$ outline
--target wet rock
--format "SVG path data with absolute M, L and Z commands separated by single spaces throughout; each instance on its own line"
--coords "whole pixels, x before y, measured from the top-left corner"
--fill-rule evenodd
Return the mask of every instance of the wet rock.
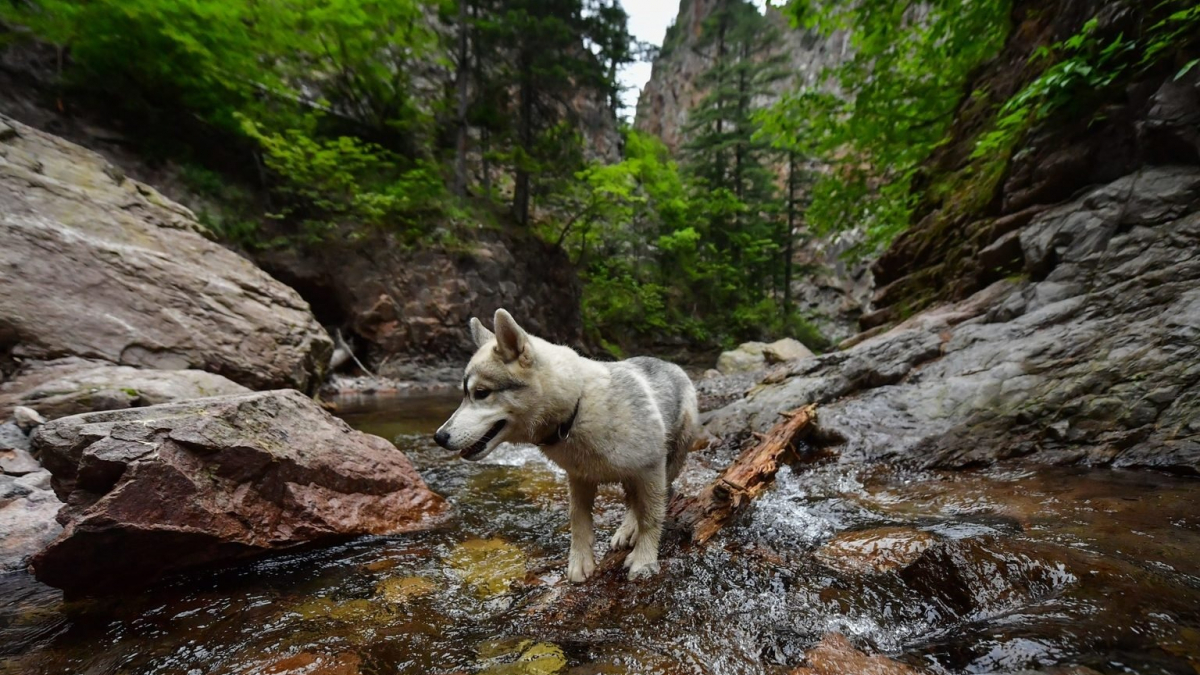
M 248 389 L 220 375 L 197 370 L 158 370 L 119 366 L 100 361 L 70 357 L 53 361 L 26 363 L 12 379 L 0 385 L 0 416 L 11 406 L 21 406 L 52 419 L 87 412 L 147 406 L 175 401 L 243 393 L 249 393 Z
M 480 675 L 550 675 L 564 670 L 566 666 L 566 657 L 561 647 L 549 642 L 533 642 L 529 640 L 509 641 L 482 644 L 478 650 L 480 662 L 483 668 L 479 671 Z
M 429 490 L 405 457 L 384 439 L 356 432 L 299 392 L 286 390 L 211 398 L 118 411 L 89 413 L 51 421 L 34 435 L 34 444 L 53 477 L 54 490 L 68 504 L 58 518 L 66 526 L 63 534 L 36 557 L 33 565 L 38 579 L 70 592 L 103 593 L 190 567 L 221 562 L 336 536 L 397 533 L 425 527 L 445 503 Z
M 813 357 L 814 353 L 796 339 L 792 338 L 784 338 L 763 346 L 762 351 L 765 362 L 769 365 Z
M 753 371 L 761 369 L 766 365 L 766 359 L 763 352 L 765 344 L 760 342 L 749 342 L 739 345 L 736 349 L 722 352 L 717 361 L 716 368 L 720 373 L 726 375 Z
M 246 675 L 314 675 L 356 675 L 360 674 L 361 658 L 354 653 L 344 653 L 333 655 L 308 652 L 301 652 L 292 656 L 284 657 L 256 665 L 252 668 L 242 672 Z
M 876 529 L 844 532 L 836 536 L 817 550 L 814 554 L 822 564 L 832 569 L 847 573 L 863 574 L 887 572 L 907 567 L 919 558 L 921 554 L 937 542 L 937 538 L 932 534 L 908 527 L 885 527 Z
M 1016 543 L 996 538 L 980 538 L 940 542 L 924 550 L 913 562 L 896 571 L 901 580 L 927 603 L 925 614 L 930 621 L 949 623 L 963 618 L 996 614 L 1030 604 L 1058 593 L 1076 580 L 1061 563 L 1045 558 L 1039 551 L 1026 551 Z
M 415 598 L 431 594 L 437 589 L 437 585 L 432 581 L 423 577 L 397 577 L 382 581 L 376 587 L 376 593 L 385 600 L 391 603 L 402 604 L 410 601 Z
M 51 490 L 48 482 L 49 472 L 42 470 L 20 476 L 0 475 L 0 571 L 24 569 L 32 556 L 57 537 L 62 528 L 54 519 L 62 504 Z
M 23 358 L 53 358 L 66 355 L 103 359 L 117 364 L 169 370 L 192 368 L 215 372 L 250 387 L 312 387 L 322 378 L 333 344 L 299 295 L 236 254 L 206 239 L 192 213 L 145 185 L 113 175 L 102 156 L 9 119 L 2 120 L 19 133 L 4 141 L 0 159 L 0 308 L 0 322 L 17 336 L 10 353 Z
M 791 671 L 791 675 L 846 675 L 852 673 L 856 675 L 917 675 L 923 671 L 880 655 L 869 655 L 859 650 L 843 634 L 831 633 L 822 639 L 820 643 L 806 654 L 805 665 Z
M 963 301 L 922 312 L 889 331 L 838 352 L 781 366 L 747 395 L 712 413 L 706 425 L 713 433 L 727 437 L 770 428 L 778 412 L 818 402 L 819 443 L 836 447 L 844 459 L 894 459 L 924 466 L 967 467 L 1031 455 L 1053 463 L 1083 462 L 1124 466 L 1155 466 L 1188 473 L 1200 473 L 1200 431 L 1193 422 L 1200 416 L 1200 256 L 1200 167 L 1157 167 L 1095 189 L 1062 206 L 1037 213 L 1019 233 L 1033 280 L 1002 280 Z

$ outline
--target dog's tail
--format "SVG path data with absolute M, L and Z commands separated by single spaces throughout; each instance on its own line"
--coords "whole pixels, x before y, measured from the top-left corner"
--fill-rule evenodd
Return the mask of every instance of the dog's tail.
M 700 433 L 699 414 L 696 393 L 689 380 L 684 395 L 677 425 L 669 441 L 667 461 L 667 479 L 669 486 L 679 474 L 686 462 L 687 456 Z

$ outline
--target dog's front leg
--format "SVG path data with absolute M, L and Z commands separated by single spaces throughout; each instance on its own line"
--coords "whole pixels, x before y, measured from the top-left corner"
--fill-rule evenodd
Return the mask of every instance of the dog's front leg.
M 660 568 L 658 560 L 659 544 L 665 515 L 667 499 L 667 490 L 665 466 L 660 465 L 654 470 L 646 474 L 634 483 L 637 487 L 632 499 L 638 500 L 636 511 L 638 521 L 638 536 L 635 546 L 624 562 L 624 566 L 629 569 L 630 580 L 646 577 L 659 572 Z
M 597 488 L 595 484 L 583 479 L 569 477 L 571 542 L 568 563 L 568 577 L 570 581 L 579 583 L 587 579 L 595 570 L 594 551 L 594 528 L 592 511 Z

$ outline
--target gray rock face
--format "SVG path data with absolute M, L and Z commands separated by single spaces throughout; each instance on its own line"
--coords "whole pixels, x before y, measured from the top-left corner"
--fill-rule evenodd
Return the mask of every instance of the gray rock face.
M 1161 167 L 1128 176 L 1033 218 L 1020 232 L 1021 251 L 1032 281 L 1000 281 L 962 302 L 925 311 L 884 334 L 837 353 L 776 368 L 744 398 L 710 415 L 709 430 L 725 435 L 770 428 L 778 411 L 817 401 L 821 442 L 838 446 L 843 457 L 864 460 L 891 458 L 928 466 L 965 466 L 1032 454 L 1044 461 L 1149 466 L 1200 474 L 1200 246 L 1200 167 Z
M 125 410 L 90 413 L 54 420 L 36 431 L 33 444 L 53 476 L 53 489 L 68 504 L 57 517 L 66 527 L 59 537 L 33 559 L 32 566 L 39 580 L 71 592 L 102 593 L 130 584 L 144 583 L 167 573 L 338 536 L 397 533 L 426 527 L 445 502 L 427 488 L 405 456 L 386 440 L 357 432 L 294 389 L 204 399 Z
M 50 489 L 48 482 L 49 473 L 44 470 L 18 477 L 0 474 L 0 571 L 10 571 L 22 569 L 28 564 L 30 558 L 61 533 L 61 526 L 55 521 L 55 517 L 62 505 Z
M 193 368 L 219 373 L 247 386 L 308 388 L 321 378 L 333 345 L 301 297 L 244 259 L 204 238 L 192 214 L 148 187 L 127 179 L 98 155 L 7 118 L 0 118 L 9 130 L 0 141 L 0 287 L 0 354 L 44 359 L 70 355 L 101 359 L 119 364 L 171 370 Z
M 243 393 L 249 393 L 248 389 L 222 376 L 197 370 L 156 370 L 113 365 L 99 361 L 70 357 L 53 361 L 27 363 L 12 379 L 0 385 L 0 418 L 4 417 L 16 406 L 26 406 L 51 419 L 87 412 L 146 406 L 182 400 Z

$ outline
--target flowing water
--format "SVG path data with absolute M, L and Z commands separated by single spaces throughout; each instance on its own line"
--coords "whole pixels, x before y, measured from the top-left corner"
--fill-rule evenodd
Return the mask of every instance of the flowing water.
M 667 544 L 662 574 L 654 580 L 628 584 L 614 570 L 577 587 L 563 580 L 567 540 L 565 479 L 531 447 L 503 447 L 481 463 L 465 463 L 433 446 L 429 435 L 458 403 L 450 396 L 342 400 L 348 422 L 391 439 L 412 458 L 432 488 L 449 498 L 454 511 L 437 530 L 413 535 L 365 538 L 173 580 L 132 596 L 70 601 L 24 575 L 0 576 L 0 673 L 324 674 L 461 673 L 788 673 L 829 633 L 842 633 L 858 650 L 891 658 L 877 672 L 988 673 L 1084 666 L 1100 673 L 1199 673 L 1200 657 L 1200 481 L 1157 473 L 1037 467 L 946 473 L 845 465 L 832 460 L 782 469 L 777 486 L 702 550 Z M 619 492 L 605 489 L 598 502 L 599 551 L 621 516 Z M 679 485 L 684 492 L 710 478 L 729 457 L 695 456 Z

